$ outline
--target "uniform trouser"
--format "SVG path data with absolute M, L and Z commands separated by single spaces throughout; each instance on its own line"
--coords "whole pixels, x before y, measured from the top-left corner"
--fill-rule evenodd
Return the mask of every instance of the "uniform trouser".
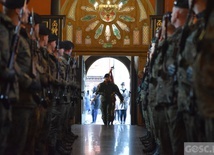
M 60 123 L 61 121 L 61 126 L 62 126 L 60 130 L 61 130 L 61 132 L 59 138 L 61 140 L 65 137 L 68 131 L 68 111 L 70 107 L 70 103 L 65 103 L 62 108 L 62 115 L 60 119 L 61 120 Z
M 51 112 L 51 120 L 50 124 L 49 137 L 48 136 L 49 142 L 49 146 L 51 147 L 55 147 L 56 145 L 57 138 L 60 130 L 61 130 L 59 126 L 60 126 L 60 122 L 62 109 L 62 105 L 61 103 L 57 104 L 56 101 L 52 107 Z
M 3 155 L 6 147 L 7 146 L 6 144 L 8 135 L 10 131 L 12 118 L 11 113 L 11 109 L 5 109 L 2 103 L 0 103 L 0 154 Z
M 191 115 L 188 113 L 183 113 L 183 117 L 185 125 L 186 131 L 187 142 L 201 142 L 205 140 L 204 137 L 205 137 L 204 128 L 204 120 L 196 114 L 195 115 Z
M 65 103 L 61 105 L 61 112 L 59 126 L 59 132 L 57 136 L 57 140 L 61 141 L 65 132 L 66 128 L 66 112 L 68 105 L 69 104 L 65 104 Z
M 115 117 L 114 113 L 115 115 L 114 110 L 115 112 L 115 102 L 112 102 L 111 105 L 110 109 L 112 109 L 110 111 L 109 122 L 113 123 Z
M 50 127 L 51 113 L 51 109 L 52 109 L 50 105 L 49 107 L 46 108 L 48 109 L 41 108 L 40 111 L 39 123 L 38 132 L 36 140 L 36 154 L 41 155 L 46 155 L 48 151 L 48 138 Z
M 177 105 L 173 105 L 169 106 L 166 106 L 164 109 L 165 118 L 167 122 L 167 126 L 169 131 L 170 141 L 172 147 L 173 155 L 180 155 L 184 153 L 184 143 L 186 140 L 186 134 L 185 127 L 182 116 L 177 114 L 178 110 Z
M 157 118 L 155 122 L 156 122 L 156 133 L 158 138 L 160 142 L 160 154 L 163 155 L 172 155 L 173 153 L 172 154 L 172 149 L 171 142 L 169 134 L 169 130 L 165 115 L 164 108 L 162 108 L 164 107 L 160 108 L 156 110 L 155 109 L 156 118 Z
M 69 122 L 68 126 L 69 124 L 69 131 L 71 127 L 71 125 L 72 125 L 75 118 L 76 111 L 76 107 L 77 103 L 76 102 L 78 101 L 72 101 L 70 105 L 68 119 L 68 124 Z
M 74 114 L 73 110 L 74 111 L 73 107 L 74 108 L 71 103 L 67 103 L 63 105 L 62 109 L 62 113 L 63 113 L 61 118 L 62 120 L 62 124 L 63 122 L 62 127 L 62 133 L 60 137 L 62 138 L 64 135 L 65 137 L 68 132 L 71 132 L 71 121 L 72 117 Z
M 25 147 L 26 142 L 29 129 L 30 122 L 32 119 L 34 108 L 13 107 L 12 107 L 12 126 L 8 137 L 8 141 L 7 145 L 6 154 L 15 155 L 22 155 Z
M 144 119 L 145 126 L 147 130 L 150 130 L 150 122 L 149 118 L 148 109 L 142 109 L 143 121 Z
M 148 105 L 147 109 L 148 117 L 147 115 L 149 123 L 149 128 L 147 129 L 151 132 L 155 139 L 157 139 L 156 126 L 158 124 L 154 123 L 157 121 L 156 118 L 157 120 L 156 115 L 154 109 L 154 108 L 155 107 L 151 106 Z
M 40 106 L 38 105 L 34 110 L 32 116 L 29 126 L 28 134 L 27 139 L 26 146 L 25 144 L 24 154 L 27 155 L 34 155 L 35 153 L 36 135 L 37 136 L 39 124 L 39 119 L 40 111 L 39 113 Z
M 109 122 L 112 121 L 112 116 L 113 118 L 114 114 L 112 114 L 112 106 L 111 102 L 107 102 L 105 101 L 103 102 L 102 103 L 101 108 L 102 114 L 102 118 L 105 125 Z
M 208 142 L 214 142 L 214 119 L 212 118 L 206 118 L 205 121 L 205 129 L 206 137 L 205 141 Z

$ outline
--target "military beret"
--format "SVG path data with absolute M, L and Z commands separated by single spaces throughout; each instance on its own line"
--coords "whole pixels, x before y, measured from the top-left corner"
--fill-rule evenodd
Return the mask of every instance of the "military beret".
M 70 41 L 66 40 L 65 42 L 64 40 L 64 49 L 67 50 L 74 49 L 74 44 Z
M 64 49 L 65 47 L 64 43 L 65 42 L 61 41 L 59 43 L 59 49 Z
M 42 23 L 42 19 L 40 15 L 36 13 L 32 14 L 34 15 L 33 19 L 34 17 L 34 22 L 35 24 L 39 24 Z M 28 19 L 29 23 L 31 22 L 32 15 L 31 12 Z
M 24 6 L 25 0 L 4 0 L 6 1 L 2 3 L 6 8 L 11 9 L 22 8 Z M 27 0 L 26 3 L 29 3 L 30 0 Z
M 107 78 L 111 75 L 108 73 L 104 75 L 104 78 Z
M 39 34 L 42 35 L 49 35 L 51 33 L 49 29 L 43 24 L 39 24 Z
M 55 41 L 59 40 L 58 39 L 58 37 L 54 34 L 50 33 L 48 37 L 49 37 L 48 40 L 49 43 Z
M 174 6 L 180 8 L 184 8 L 189 9 L 188 0 L 175 0 L 174 2 Z

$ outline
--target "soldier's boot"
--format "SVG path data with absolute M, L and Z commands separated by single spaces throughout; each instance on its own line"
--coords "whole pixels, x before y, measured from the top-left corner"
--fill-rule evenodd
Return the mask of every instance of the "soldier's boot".
M 75 134 L 71 131 L 67 133 L 69 134 L 68 135 L 74 138 L 75 139 L 79 138 L 77 137 L 79 136 Z
M 160 155 L 160 147 L 156 142 L 156 148 L 154 153 L 152 154 L 155 155 Z
M 153 155 L 155 153 L 156 149 L 156 143 L 154 137 L 150 134 L 152 133 L 147 133 L 147 135 L 141 139 L 141 141 L 143 145 L 143 152 L 149 155 L 152 154 Z
M 69 137 L 65 137 L 61 140 L 65 143 L 71 145 L 74 143 L 75 139 L 67 138 Z
M 74 142 L 78 137 L 78 135 L 76 135 L 72 132 L 68 132 L 64 138 L 67 142 Z
M 146 135 L 139 138 L 142 144 L 144 141 L 146 141 L 150 138 L 148 137 L 151 137 L 151 132 L 149 131 L 148 130 Z
M 71 151 L 72 151 L 72 147 L 71 146 L 69 147 L 65 145 L 62 141 L 57 141 L 56 148 L 57 152 L 63 155 L 70 155 Z

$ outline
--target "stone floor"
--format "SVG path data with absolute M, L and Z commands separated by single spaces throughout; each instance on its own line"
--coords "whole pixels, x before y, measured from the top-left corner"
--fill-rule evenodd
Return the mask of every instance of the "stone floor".
M 73 148 L 72 153 L 71 155 L 141 155 L 143 154 L 142 149 L 142 145 L 139 139 L 139 137 L 140 137 L 145 134 L 145 130 L 143 127 L 134 125 L 125 125 L 127 124 L 121 125 L 119 124 L 106 126 L 106 125 L 91 124 L 87 124 L 85 125 L 73 125 L 72 127 L 72 131 L 79 136 L 77 140 L 73 143 L 72 148 Z

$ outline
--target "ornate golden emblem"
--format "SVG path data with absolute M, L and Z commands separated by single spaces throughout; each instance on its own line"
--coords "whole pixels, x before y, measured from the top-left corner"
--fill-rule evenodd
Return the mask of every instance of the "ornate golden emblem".
M 113 7 L 102 7 L 100 11 L 100 15 L 101 19 L 105 22 L 112 22 L 116 17 L 116 9 Z

